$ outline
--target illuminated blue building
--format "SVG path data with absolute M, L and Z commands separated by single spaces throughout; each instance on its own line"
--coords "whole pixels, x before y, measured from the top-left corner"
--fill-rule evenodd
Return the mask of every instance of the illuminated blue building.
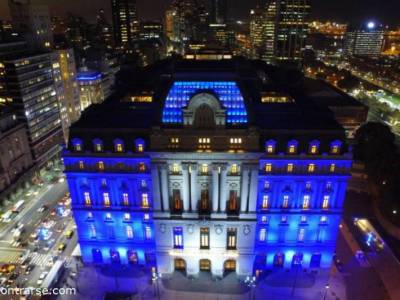
M 328 108 L 314 103 L 303 89 L 287 85 L 289 73 L 256 62 L 235 60 L 229 61 L 174 61 L 150 68 L 140 73 L 143 84 L 129 84 L 130 76 L 126 73 L 126 80 L 114 95 L 103 103 L 87 109 L 80 120 L 72 126 L 69 143 L 63 155 L 83 259 L 87 263 L 126 263 L 156 266 L 161 273 L 170 273 L 177 269 L 191 275 L 206 270 L 218 275 L 235 272 L 241 275 L 258 274 L 267 269 L 297 266 L 308 268 L 330 268 L 335 247 L 351 161 L 345 140 L 345 132 Z M 313 88 L 327 88 L 314 82 Z

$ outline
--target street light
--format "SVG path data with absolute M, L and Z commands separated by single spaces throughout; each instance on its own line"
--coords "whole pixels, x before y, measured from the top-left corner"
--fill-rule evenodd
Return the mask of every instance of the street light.
M 162 274 L 157 272 L 153 272 L 152 275 L 152 282 L 155 283 L 155 294 L 157 294 L 157 299 L 160 300 L 160 293 L 158 280 L 161 279 L 162 275 Z
M 255 276 L 249 277 L 251 276 L 247 276 L 245 281 L 244 281 L 247 286 L 250 287 L 249 300 L 254 300 L 255 298 L 253 292 L 253 288 L 257 287 L 256 286 L 256 278 Z
M 327 294 L 328 291 L 330 287 L 329 283 L 328 282 L 325 286 L 325 292 L 323 300 L 326 300 Z

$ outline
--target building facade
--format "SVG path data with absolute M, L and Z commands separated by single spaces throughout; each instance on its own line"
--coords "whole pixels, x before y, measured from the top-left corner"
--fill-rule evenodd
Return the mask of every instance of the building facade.
M 375 23 L 371 22 L 358 29 L 354 30 L 350 29 L 345 35 L 344 50 L 344 54 L 350 56 L 358 56 L 379 57 L 381 54 L 384 38 L 384 33 L 383 29 L 378 27 Z
M 137 12 L 136 0 L 112 0 L 112 14 L 114 34 L 114 40 L 116 45 L 119 46 L 128 45 L 135 41 L 139 38 L 139 22 Z
M 92 104 L 104 102 L 104 92 L 102 82 L 102 73 L 95 71 L 85 71 L 78 73 L 77 80 L 79 88 L 80 101 L 81 111 L 85 110 L 88 107 Z
M 159 75 L 151 97 L 133 97 L 135 92 L 125 86 L 102 104 L 89 108 L 85 114 L 72 128 L 69 143 L 63 155 L 83 259 L 87 263 L 129 262 L 156 265 L 159 272 L 170 273 L 176 270 L 191 274 L 206 271 L 219 276 L 232 272 L 242 275 L 259 274 L 268 269 L 297 266 L 308 268 L 330 268 L 335 246 L 352 157 L 347 152 L 344 130 L 335 120 L 328 108 L 316 108 L 307 96 L 287 86 L 288 96 L 283 97 L 275 93 L 278 86 L 287 81 L 264 84 L 259 74 L 272 71 L 257 62 L 231 59 L 218 61 L 176 61 L 161 70 L 147 70 Z M 273 78 L 273 71 L 266 76 Z

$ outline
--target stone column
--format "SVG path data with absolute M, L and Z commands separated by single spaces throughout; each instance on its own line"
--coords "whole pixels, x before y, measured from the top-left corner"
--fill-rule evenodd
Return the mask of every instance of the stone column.
M 227 195 L 228 193 L 227 188 L 228 190 L 227 181 L 227 173 L 228 171 L 225 165 L 220 167 L 221 171 L 221 179 L 220 184 L 221 182 L 220 191 L 220 211 L 224 213 L 225 213 L 226 209 Z
M 213 212 L 217 212 L 218 210 L 218 206 L 219 188 L 219 179 L 218 181 L 219 173 L 219 167 L 217 164 L 213 164 L 212 167 L 212 210 Z
M 256 210 L 257 196 L 258 176 L 259 171 L 258 169 L 258 165 L 254 165 L 251 169 L 250 189 L 249 194 L 249 212 L 255 212 Z
M 197 183 L 197 164 L 191 164 L 190 167 L 190 172 L 191 178 L 190 182 L 191 188 L 191 207 L 193 212 L 197 212 L 198 209 L 197 204 L 198 200 Z
M 169 211 L 169 198 L 168 175 L 168 165 L 166 164 L 164 164 L 160 166 L 161 170 L 161 187 L 163 206 L 163 210 L 165 211 Z
M 161 211 L 161 200 L 160 183 L 158 165 L 156 164 L 152 164 L 151 169 L 152 184 L 153 196 L 153 209 L 156 211 Z
M 183 207 L 185 212 L 189 211 L 189 200 L 190 202 L 189 195 L 189 166 L 187 163 L 183 163 L 185 164 L 182 164 L 182 170 L 183 182 L 182 193 Z
M 243 165 L 242 167 L 241 184 L 241 193 L 240 198 L 241 196 L 240 210 L 242 213 L 247 211 L 248 190 L 249 184 L 249 171 L 248 166 Z

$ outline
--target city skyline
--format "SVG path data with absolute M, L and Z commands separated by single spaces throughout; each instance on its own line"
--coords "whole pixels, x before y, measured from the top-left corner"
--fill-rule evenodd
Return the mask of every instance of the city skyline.
M 339 22 L 353 22 L 357 24 L 372 20 L 390 26 L 396 26 L 397 16 L 396 12 L 400 10 L 400 2 L 393 0 L 386 0 L 384 4 L 378 0 L 371 0 L 363 1 L 359 0 L 353 1 L 340 0 L 332 2 L 323 2 L 319 0 L 312 1 L 311 19 L 338 21 Z M 107 18 L 111 23 L 111 1 L 106 0 L 94 1 L 85 0 L 83 1 L 67 1 L 67 3 L 60 3 L 63 1 L 53 1 L 49 0 L 51 14 L 63 14 L 70 12 L 81 16 L 93 23 L 95 20 L 98 9 L 102 8 L 106 10 Z M 163 18 L 165 10 L 171 1 L 167 0 L 153 0 L 150 2 L 142 0 L 137 1 L 139 19 L 159 19 Z M 229 16 L 238 19 L 248 19 L 250 10 L 256 7 L 257 3 L 267 1 L 253 0 L 249 0 L 234 8 L 232 4 L 228 4 Z M 0 0 L 0 19 L 9 19 L 10 17 L 7 0 Z M 154 6 L 162 8 L 154 11 Z

